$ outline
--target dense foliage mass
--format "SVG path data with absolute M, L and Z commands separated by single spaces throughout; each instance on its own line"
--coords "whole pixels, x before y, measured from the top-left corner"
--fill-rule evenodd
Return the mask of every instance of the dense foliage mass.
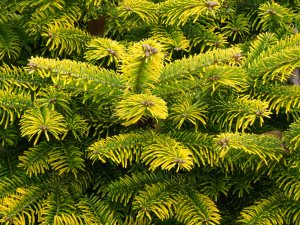
M 1 0 L 0 33 L 0 224 L 7 225 L 202 225 L 289 225 L 300 224 L 300 33 L 300 0 L 182 0 L 178 1 L 170 0 Z

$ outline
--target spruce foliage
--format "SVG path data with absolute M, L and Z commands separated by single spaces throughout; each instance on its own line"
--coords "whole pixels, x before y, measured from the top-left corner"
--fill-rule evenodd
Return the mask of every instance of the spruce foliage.
M 300 224 L 300 33 L 300 0 L 244 0 L 59 0 L 23 0 L 15 1 L 1 0 L 0 24 L 0 225 L 136 225 L 235 225 L 289 225 Z

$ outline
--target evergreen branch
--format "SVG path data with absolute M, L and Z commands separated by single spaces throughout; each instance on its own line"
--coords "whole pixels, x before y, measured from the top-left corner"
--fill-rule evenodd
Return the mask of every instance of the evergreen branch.
M 74 201 L 78 202 L 84 193 L 87 193 L 87 190 L 91 190 L 90 189 L 92 185 L 92 179 L 93 179 L 91 175 L 93 171 L 89 171 L 85 170 L 77 174 L 76 179 L 75 176 L 71 173 L 65 173 L 58 176 L 58 174 L 54 172 L 51 175 L 53 176 L 49 179 L 48 180 L 50 185 L 52 184 L 51 188 L 52 186 L 53 188 L 54 184 L 58 186 L 58 191 L 61 187 L 59 186 L 66 187 L 68 192 L 70 196 Z
M 162 22 L 168 25 L 175 25 L 175 24 L 179 26 L 185 24 L 191 19 L 195 22 L 197 21 L 200 16 L 206 14 L 210 13 L 214 14 L 214 10 L 215 11 L 220 7 L 220 3 L 217 1 L 191 0 L 193 1 L 189 0 L 177 1 L 175 2 L 171 0 L 168 0 L 161 4 L 159 11 L 161 15 Z
M 263 135 L 232 133 L 224 133 L 219 135 L 214 139 L 215 145 L 215 150 L 219 155 L 222 160 L 223 165 L 226 171 L 227 170 L 233 169 L 235 165 L 243 170 L 248 168 L 257 170 L 264 165 L 269 165 L 273 161 L 278 162 L 282 158 L 282 154 L 283 150 L 280 139 L 274 136 L 270 135 Z
M 77 62 L 72 60 L 64 59 L 60 60 L 56 59 L 45 58 L 39 57 L 32 57 L 29 61 L 27 69 L 30 74 L 36 74 L 42 77 L 56 76 L 59 75 L 63 77 L 70 77 L 86 79 L 93 80 L 95 79 L 97 74 L 106 70 L 100 69 L 96 66 L 87 63 L 81 62 Z M 112 70 L 111 73 L 116 74 Z M 98 77 L 101 78 L 101 76 Z
M 171 178 L 171 174 L 164 172 L 166 171 L 155 171 L 154 173 L 142 172 L 138 172 L 130 174 L 130 176 L 128 175 L 121 177 L 117 180 L 112 182 L 108 185 L 107 192 L 108 190 L 108 195 L 113 201 L 120 202 L 126 205 L 130 202 L 132 197 L 140 190 L 146 185 L 149 185 L 154 183 L 163 182 Z
M 289 130 L 284 133 L 284 139 L 286 143 L 288 148 L 292 150 L 297 150 L 300 145 L 300 120 L 297 121 L 291 124 Z
M 79 172 L 84 170 L 84 163 L 83 154 L 81 150 L 73 144 L 67 142 L 61 144 L 57 146 L 52 146 L 51 150 L 48 154 L 48 162 L 50 166 L 51 166 L 53 170 L 57 170 L 59 175 L 71 172 L 74 176 L 76 179 Z
M 220 201 L 221 195 L 227 196 L 231 187 L 232 183 L 230 182 L 232 182 L 229 176 L 224 178 L 224 174 L 212 171 L 208 171 L 208 173 L 200 177 L 201 181 L 197 187 L 197 188 L 202 191 L 200 192 L 210 198 L 215 202 L 218 202 L 219 199 Z
M 101 0 L 86 0 L 83 2 L 79 2 L 82 10 L 84 12 L 80 15 L 82 16 L 82 20 L 85 22 L 90 20 L 90 18 L 96 18 L 98 16 L 99 12 L 99 11 L 103 6 L 103 1 Z M 75 2 L 77 3 L 76 0 Z
M 40 187 L 32 186 L 29 188 L 18 188 L 16 194 L 12 194 L 2 199 L 2 203 L 0 206 L 0 213 L 1 217 L 0 222 L 7 225 L 11 223 L 20 224 L 25 224 L 25 220 L 29 222 L 29 224 L 34 224 L 36 219 L 34 215 L 35 211 L 37 208 L 37 202 L 39 202 L 42 196 L 44 196 L 48 191 L 48 189 L 43 189 Z
M 287 156 L 284 161 L 284 164 L 285 168 L 291 168 L 291 170 L 296 170 L 300 168 L 300 155 L 298 151 L 298 149 L 294 150 L 292 148 L 288 148 L 287 146 L 287 142 L 285 141 L 283 141 L 284 151 L 285 149 L 284 153 L 288 155 Z
M 22 49 L 22 45 L 21 41 L 18 36 L 10 27 L 5 24 L 1 24 L 0 22 L 0 60 L 7 59 L 5 58 L 14 60 L 18 58 L 20 54 Z
M 89 129 L 87 121 L 81 116 L 79 115 L 72 115 L 70 116 L 66 116 L 65 119 L 68 131 L 69 132 L 71 132 L 75 139 L 80 140 L 81 140 L 81 138 L 88 135 Z M 65 134 L 65 135 L 66 136 L 68 133 Z
M 41 107 L 46 107 L 52 110 L 63 111 L 67 112 L 69 115 L 71 112 L 71 110 L 69 106 L 70 97 L 65 93 L 62 91 L 52 87 L 50 87 L 46 88 L 40 89 L 38 93 L 37 94 L 37 100 L 36 98 L 37 105 L 39 105 Z
M 70 196 L 70 193 L 65 189 L 60 187 L 59 189 L 55 189 L 47 198 L 41 205 L 41 208 L 39 213 L 41 218 L 41 225 L 54 224 L 60 225 L 67 224 L 71 224 L 78 225 L 83 224 L 83 220 L 80 216 L 76 215 L 76 208 L 74 204 L 74 202 Z
M 82 198 L 78 205 L 79 209 L 82 211 L 82 215 L 86 225 L 98 224 L 116 225 L 120 223 L 118 223 L 118 218 L 116 213 L 110 204 L 106 201 L 97 196 L 86 196 Z
M 5 147 L 12 146 L 16 146 L 17 143 L 19 138 L 18 135 L 18 131 L 15 126 L 10 126 L 5 129 L 3 129 L 5 128 L 0 126 L 0 149 L 2 145 L 2 147 Z
M 147 165 L 149 165 L 151 170 L 154 170 L 160 167 L 165 170 L 169 170 L 177 166 L 177 171 L 182 169 L 187 170 L 191 170 L 193 166 L 193 156 L 191 151 L 180 143 L 173 139 L 168 136 L 162 135 L 161 136 L 155 135 L 152 143 L 144 148 L 141 157 L 143 162 Z
M 75 96 L 79 94 L 80 96 L 83 92 L 85 101 L 92 98 L 93 102 L 102 103 L 107 102 L 112 102 L 121 96 L 124 92 L 125 87 L 122 78 L 116 74 L 111 71 L 107 71 L 103 70 L 103 71 L 93 75 L 89 75 L 89 78 L 79 77 L 71 77 L 67 75 L 62 77 L 53 78 L 54 86 L 64 89 L 70 92 Z
M 95 103 L 93 99 L 87 99 L 87 101 L 82 103 L 80 102 L 77 103 L 76 112 L 79 114 L 77 115 L 66 116 L 66 120 L 67 126 L 69 130 L 73 135 L 76 139 L 76 135 L 83 136 L 87 136 L 88 137 L 90 133 L 94 137 L 98 136 L 100 139 L 100 135 L 106 133 L 105 136 L 116 135 L 112 128 L 121 122 L 115 117 L 113 113 L 114 109 L 112 103 L 116 103 L 117 99 L 112 99 L 110 98 L 106 99 L 101 96 L 95 96 Z M 81 130 L 83 133 L 78 134 Z M 82 99 L 78 99 L 79 101 Z
M 177 203 L 175 209 L 175 215 L 176 219 L 186 224 L 192 225 L 201 224 L 210 224 L 214 225 L 219 224 L 221 217 L 217 208 L 214 202 L 206 196 L 197 192 L 196 190 L 187 190 L 177 198 Z
M 299 201 L 288 200 L 285 202 L 286 208 L 285 206 L 286 210 L 284 212 L 284 218 L 287 224 L 298 224 L 300 221 L 300 213 L 299 215 L 300 206 Z
M 36 11 L 32 11 L 32 15 L 31 13 L 30 18 L 27 22 L 26 25 L 27 29 L 26 30 L 34 40 L 39 40 L 41 36 L 42 33 L 44 37 L 48 38 L 49 34 L 47 35 L 49 27 L 49 24 L 55 24 L 60 27 L 64 27 L 65 26 L 70 27 L 74 27 L 73 26 L 77 19 L 77 15 L 75 15 L 80 9 L 76 6 L 76 2 L 75 4 L 65 2 L 66 4 L 65 9 L 68 8 L 68 13 L 64 13 L 64 12 L 65 11 L 61 10 L 55 12 L 48 10 L 47 9 L 42 11 L 38 10 Z
M 146 117 L 152 117 L 158 121 L 158 119 L 166 119 L 168 115 L 167 109 L 166 102 L 162 99 L 153 95 L 143 94 L 132 94 L 134 95 L 124 96 L 123 99 L 117 104 L 116 109 L 116 115 L 123 121 L 122 125 L 127 126 L 135 124 L 140 120 Z
M 256 29 L 261 26 L 263 31 L 273 31 L 279 28 L 284 28 L 292 22 L 293 16 L 294 15 L 292 11 L 285 7 L 280 5 L 279 4 L 272 1 L 273 2 L 267 2 L 263 4 L 260 5 L 258 11 L 258 16 L 254 22 L 255 25 L 256 23 Z
M 234 175 L 234 177 L 231 177 L 230 182 L 230 188 L 232 188 L 232 192 L 238 196 L 238 198 L 242 198 L 251 194 L 252 191 L 255 191 L 253 184 L 257 178 L 258 177 L 252 174 L 254 173 L 249 173 L 248 171 L 245 173 L 239 173 Z M 255 172 L 258 176 L 263 176 L 263 173 L 259 173 Z
M 23 171 L 17 170 L 15 174 L 12 176 L 6 176 L 2 178 L 1 177 L 0 190 L 0 198 L 3 199 L 3 198 L 8 196 L 13 193 L 15 193 L 18 188 L 25 186 L 30 186 L 40 182 L 39 178 L 31 178 L 24 173 Z
M 231 88 L 235 89 L 236 91 L 240 92 L 245 88 L 248 86 L 245 74 L 243 70 L 239 67 L 223 66 L 210 66 L 204 70 L 203 75 L 204 77 L 202 85 L 204 89 L 210 91 L 212 95 L 216 90 L 221 90 L 225 87 L 226 89 Z
M 17 6 L 19 6 L 19 10 L 22 12 L 24 9 L 25 11 L 27 7 L 34 7 L 39 9 L 39 11 L 49 10 L 53 12 L 57 10 L 62 10 L 64 6 L 64 0 L 58 0 L 55 2 L 46 2 L 43 0 L 36 0 L 38 1 L 32 0 L 25 0 L 27 1 L 23 1 Z
M 192 76 L 186 79 L 177 79 L 171 80 L 167 82 L 161 83 L 158 84 L 152 92 L 154 94 L 165 99 L 169 102 L 176 101 L 176 96 L 184 95 L 188 94 L 192 95 L 200 93 L 203 91 L 203 86 L 201 86 L 203 81 L 203 79 L 198 77 L 192 77 Z
M 273 33 L 266 32 L 266 33 L 259 34 L 253 42 L 251 42 L 251 45 L 247 59 L 245 63 L 245 67 L 248 67 L 248 64 L 250 64 L 254 62 L 256 58 L 257 58 L 265 51 L 272 46 L 278 41 Z
M 296 34 L 289 37 L 285 37 L 284 39 L 279 40 L 274 43 L 274 45 L 267 46 L 266 50 L 261 52 L 262 53 L 257 56 L 259 56 L 256 60 L 256 61 L 260 61 L 261 59 L 277 53 L 278 53 L 279 50 L 290 49 L 297 47 L 300 43 L 300 34 Z
M 170 132 L 170 137 L 171 137 L 179 141 L 189 148 L 192 151 L 195 164 L 199 165 L 197 166 L 204 165 L 208 165 L 213 166 L 218 164 L 219 159 L 218 154 L 214 151 L 212 147 L 211 148 L 212 144 L 213 137 L 207 134 L 202 133 L 198 132 L 178 131 L 174 132 Z
M 42 133 L 43 134 L 45 135 L 48 141 L 50 140 L 49 135 L 48 133 L 52 134 L 56 139 L 60 139 L 60 137 L 59 136 L 67 131 L 66 128 L 67 128 L 62 115 L 53 110 L 50 110 L 46 108 L 42 107 L 43 108 L 35 107 L 33 109 L 27 110 L 20 120 L 21 130 L 21 135 L 24 136 L 29 136 L 29 140 L 30 140 L 35 136 L 34 146 L 36 144 Z
M 177 169 L 185 169 L 190 170 L 193 164 L 192 153 L 178 142 L 168 137 L 155 135 L 154 133 L 144 132 L 142 133 L 135 133 L 123 134 L 116 136 L 110 137 L 104 140 L 94 143 L 89 149 L 89 157 L 94 160 L 98 159 L 105 163 L 108 159 L 113 161 L 115 163 L 121 163 L 123 167 L 127 167 L 128 162 L 132 164 L 132 161 L 139 161 L 141 156 L 143 162 L 150 165 L 150 169 L 154 170 L 158 167 L 162 167 L 164 169 L 170 169 L 177 166 Z M 141 154 L 141 148 L 144 148 Z
M 125 10 L 121 8 L 119 9 L 114 5 L 116 4 L 112 4 L 112 5 L 109 9 L 105 18 L 105 24 L 107 28 L 104 32 L 104 35 L 109 36 L 111 35 L 109 34 L 116 35 L 122 35 L 127 32 L 135 29 L 142 26 L 141 25 L 142 21 L 134 14 L 131 14 L 131 17 L 136 17 L 132 20 L 126 20 L 126 23 L 123 18 L 119 16 L 120 12 L 120 10 L 123 11 Z M 136 19 L 140 22 L 139 23 L 135 23 Z
M 171 58 L 174 52 L 182 51 L 187 51 L 187 50 L 189 46 L 189 42 L 182 31 L 178 27 L 172 26 L 165 26 L 163 27 L 157 27 L 152 30 L 151 34 L 153 39 L 158 40 L 162 45 L 165 50 L 170 52 L 170 56 L 169 57 Z
M 120 89 L 124 89 L 122 82 L 122 78 L 117 75 L 117 73 L 111 70 L 107 70 L 87 63 L 79 62 L 74 61 L 65 59 L 61 60 L 50 59 L 35 57 L 37 58 L 30 58 L 28 66 L 29 73 L 36 74 L 42 77 L 51 77 L 56 85 L 60 85 L 64 87 L 73 89 L 77 87 L 80 90 L 86 91 L 90 89 L 95 89 L 104 94 L 110 93 L 113 94 L 120 93 Z
M 180 129 L 185 122 L 189 122 L 193 124 L 197 131 L 198 125 L 199 123 L 205 125 L 206 125 L 207 117 L 207 109 L 208 107 L 206 103 L 199 101 L 194 101 L 192 100 L 194 99 L 187 95 L 184 97 L 172 106 L 170 110 L 170 114 L 169 119 L 174 121 L 173 122 L 176 124 L 176 128 Z
M 292 86 L 272 85 L 274 86 L 265 87 L 261 90 L 258 90 L 258 94 L 262 95 L 265 100 L 265 101 L 269 102 L 269 109 L 272 110 L 274 109 L 277 114 L 279 114 L 280 109 L 284 109 L 286 114 L 298 109 L 300 105 L 300 87 L 298 86 Z
M 150 1 L 146 0 L 137 0 L 139 1 L 133 0 L 122 0 L 118 7 L 119 15 L 123 20 L 123 21 L 130 20 L 134 20 L 135 23 L 140 24 L 140 21 L 148 25 L 153 24 L 151 23 L 156 23 L 158 19 L 156 11 L 157 11 L 157 5 Z
M 249 34 L 250 30 L 249 27 L 249 23 L 248 19 L 245 15 L 241 14 L 237 14 L 239 15 L 234 15 L 230 17 L 229 17 L 228 21 L 225 22 L 225 26 L 224 26 L 221 28 L 222 34 L 230 38 L 234 41 L 240 39 L 245 39 L 245 36 Z
M 157 9 L 158 5 L 148 0 L 121 0 L 118 5 L 120 6 L 114 6 L 118 3 L 108 3 L 109 10 L 108 11 L 105 20 L 105 24 L 108 26 L 105 26 L 105 35 L 113 35 L 117 34 L 117 35 L 121 34 L 122 35 L 127 32 L 134 30 L 140 31 L 140 28 L 150 26 L 158 22 L 158 16 Z M 136 40 L 140 40 L 142 39 L 135 39 Z
M 247 71 L 250 76 L 255 79 L 262 79 L 263 84 L 272 80 L 276 80 L 285 81 L 290 75 L 293 70 L 300 65 L 300 59 L 299 48 L 297 47 L 300 43 L 300 35 L 294 35 L 293 37 L 285 39 L 276 43 L 276 44 L 260 54 L 252 63 L 248 65 Z
M 235 47 L 235 48 L 222 49 L 218 49 L 194 56 L 188 58 L 184 58 L 180 60 L 176 60 L 175 62 L 167 64 L 163 69 L 160 76 L 160 83 L 164 84 L 175 80 L 187 79 L 192 78 L 195 76 L 199 76 L 199 74 L 203 72 L 205 68 L 215 64 L 220 65 L 228 64 L 235 61 L 235 57 L 242 51 L 240 49 Z
M 247 207 L 243 209 L 238 220 L 238 222 L 245 224 L 250 224 L 257 225 L 261 224 L 270 225 L 283 225 L 284 223 L 284 212 L 282 208 L 281 206 L 280 208 L 281 202 L 282 201 L 280 197 L 275 195 L 273 196 L 272 196 L 267 199 L 261 199 L 251 206 Z
M 36 91 L 39 87 L 51 85 L 53 83 L 48 79 L 44 79 L 40 77 L 33 76 L 25 72 L 26 71 L 22 68 L 13 66 L 9 66 L 5 63 L 0 69 L 0 76 L 1 86 L 5 89 L 12 89 L 13 86 L 17 89 L 29 89 L 33 91 Z
M 15 19 L 18 18 L 18 14 L 16 13 L 11 13 L 11 11 L 13 11 L 15 7 L 15 6 L 12 2 L 6 1 L 2 1 L 0 4 L 1 9 L 3 10 L 0 16 L 0 23 L 3 24 L 10 22 L 10 21 Z
M 58 55 L 63 55 L 64 53 L 68 55 L 72 54 L 74 52 L 78 54 L 82 53 L 86 42 L 90 41 L 90 37 L 83 31 L 77 28 L 71 27 L 61 27 L 57 24 L 52 24 L 54 25 L 50 25 L 48 29 L 48 33 L 45 33 L 41 36 L 48 37 L 48 40 L 46 44 L 48 47 L 50 51 L 58 52 Z
M 6 128 L 10 122 L 12 124 L 16 119 L 21 117 L 21 113 L 32 106 L 31 96 L 29 94 L 25 93 L 14 93 L 14 92 L 10 90 L 4 91 L 6 90 L 0 90 L 0 115 L 1 121 L 0 119 L 0 124 L 4 124 Z
M 37 145 L 25 151 L 24 151 L 23 155 L 19 156 L 19 158 L 20 162 L 19 162 L 18 166 L 24 169 L 29 176 L 30 177 L 32 177 L 32 175 L 37 175 L 41 173 L 44 173 L 50 168 L 48 163 L 49 157 L 48 153 L 51 151 L 51 145 L 47 142 L 42 142 Z
M 245 98 L 239 98 L 234 100 L 229 98 L 227 101 L 222 101 L 215 103 L 215 105 L 211 107 L 212 121 L 220 124 L 220 127 L 225 127 L 230 131 L 234 125 L 236 131 L 240 129 L 243 131 L 250 126 L 252 126 L 257 119 L 259 119 L 260 125 L 261 127 L 264 121 L 264 117 L 270 118 L 271 113 L 267 103 L 259 100 L 254 99 L 250 99 L 243 97 Z
M 197 49 L 197 52 L 203 53 L 204 52 L 208 53 L 211 50 L 220 50 L 220 49 L 224 50 L 225 47 L 228 43 L 225 36 L 221 33 L 215 31 L 218 25 L 215 24 L 211 21 L 209 22 L 213 24 L 208 25 L 210 26 L 205 25 L 205 26 L 198 23 L 194 24 L 190 23 L 186 24 L 182 29 L 187 37 L 188 37 L 190 44 L 189 52 L 195 49 Z M 199 51 L 198 49 L 199 47 L 200 49 Z
M 85 57 L 88 61 L 93 62 L 99 61 L 100 59 L 107 58 L 107 65 L 111 65 L 109 64 L 114 63 L 117 65 L 120 60 L 120 58 L 123 58 L 125 53 L 125 47 L 121 44 L 116 41 L 106 38 L 95 38 L 90 41 L 87 45 L 87 49 L 85 53 Z M 102 65 L 104 61 L 102 61 L 101 65 Z
M 155 214 L 155 216 L 162 220 L 168 218 L 172 215 L 172 207 L 175 203 L 174 194 L 170 193 L 170 189 L 175 188 L 171 183 L 164 182 L 150 185 L 146 185 L 144 190 L 140 191 L 133 199 L 133 210 L 137 210 L 137 218 L 141 218 L 145 217 L 152 221 L 152 214 Z
M 281 169 L 278 174 L 275 175 L 276 183 L 276 184 L 282 191 L 285 196 L 292 200 L 299 201 L 300 197 L 300 178 L 298 174 L 298 169 L 295 169 L 291 168 L 286 170 L 285 169 Z
M 148 39 L 134 44 L 128 50 L 128 54 L 132 57 L 127 57 L 122 58 L 122 63 L 120 66 L 120 71 L 123 75 L 127 82 L 128 89 L 132 89 L 136 93 L 140 93 L 145 92 L 146 89 L 150 88 L 154 88 L 154 83 L 159 80 L 159 75 L 163 66 L 163 54 L 160 45 L 156 42 L 152 40 Z
M 144 144 L 148 141 L 151 136 L 148 132 L 130 132 L 132 133 L 116 135 L 96 142 L 88 148 L 88 157 L 94 161 L 99 160 L 103 162 L 110 160 L 115 163 L 120 164 L 126 168 L 128 164 L 135 160 L 136 161 L 140 160 L 141 149 Z
M 161 81 L 153 91 L 156 95 L 162 96 L 166 99 L 171 99 L 176 102 L 176 98 L 172 99 L 175 96 L 190 95 L 207 100 L 211 97 L 207 96 L 214 93 L 218 89 L 220 90 L 215 94 L 223 95 L 222 91 L 227 92 L 231 89 L 238 91 L 244 91 L 248 84 L 246 75 L 241 67 L 233 66 L 242 58 L 240 53 L 235 55 L 231 55 L 230 60 L 226 61 L 211 58 L 210 62 L 201 66 L 199 61 L 194 60 L 190 61 L 191 58 L 179 60 L 169 64 L 164 68 L 172 67 L 170 76 L 163 73 L 161 74 Z M 204 56 L 198 59 L 206 61 L 206 55 L 201 54 L 194 57 L 195 60 L 199 56 Z M 168 77 L 162 78 L 165 74 Z M 174 71 L 172 70 L 174 65 Z M 191 65 L 194 68 L 190 68 Z

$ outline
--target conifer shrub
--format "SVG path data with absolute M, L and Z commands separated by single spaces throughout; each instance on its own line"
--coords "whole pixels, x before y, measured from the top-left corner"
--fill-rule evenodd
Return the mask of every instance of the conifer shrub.
M 208 225 L 300 225 L 300 33 L 300 0 L 242 0 L 55 0 L 23 0 L 15 1 L 1 0 L 0 24 L 0 225 Z

